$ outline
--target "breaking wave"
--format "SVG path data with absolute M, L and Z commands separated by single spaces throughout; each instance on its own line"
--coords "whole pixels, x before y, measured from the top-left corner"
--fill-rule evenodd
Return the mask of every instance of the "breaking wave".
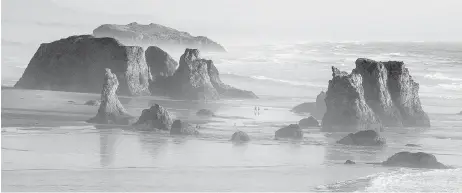
M 458 81 L 462 81 L 462 78 L 457 78 L 449 77 L 441 73 L 437 72 L 437 73 L 428 74 L 424 76 L 424 77 L 428 79 L 439 80 L 445 80 Z

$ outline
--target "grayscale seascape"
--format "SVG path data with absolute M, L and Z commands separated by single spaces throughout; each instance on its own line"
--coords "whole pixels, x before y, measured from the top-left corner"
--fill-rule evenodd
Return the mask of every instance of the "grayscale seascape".
M 67 21 L 77 23 L 56 23 L 53 17 L 43 17 L 50 21 L 30 22 L 40 11 L 33 11 L 27 20 L 13 14 L 23 1 L 2 1 L 1 100 L 2 191 L 128 191 L 199 192 L 203 191 L 304 192 L 311 191 L 336 192 L 462 192 L 462 114 L 462 52 L 462 41 L 426 41 L 425 36 L 410 40 L 360 40 L 356 41 L 315 39 L 308 37 L 281 41 L 269 39 L 254 41 L 247 37 L 242 39 L 228 31 L 226 35 L 201 30 L 179 23 L 167 26 L 206 38 L 182 35 L 181 46 L 176 47 L 164 42 L 159 46 L 184 69 L 202 62 L 189 55 L 184 48 L 198 48 L 201 58 L 212 60 L 222 82 L 233 88 L 216 86 L 208 65 L 204 68 L 210 83 L 192 82 L 192 88 L 184 86 L 177 90 L 158 91 L 165 86 L 173 90 L 179 81 L 188 81 L 178 73 L 162 80 L 159 75 L 155 80 L 168 82 L 152 89 L 154 79 L 147 81 L 136 80 L 139 87 L 150 84 L 144 91 L 131 85 L 131 75 L 127 73 L 123 77 L 111 63 L 107 65 L 118 77 L 118 99 L 128 114 L 138 120 L 143 111 L 157 104 L 165 108 L 173 120 L 180 119 L 198 130 L 198 135 L 171 135 L 169 131 L 158 129 L 141 129 L 133 124 L 107 124 L 86 122 L 97 115 L 100 104 L 86 105 L 87 100 L 101 100 L 101 89 L 108 83 L 102 68 L 95 70 L 100 76 L 83 78 L 94 81 L 87 84 L 99 89 L 94 92 L 69 92 L 57 81 L 43 87 L 47 80 L 60 73 L 37 70 L 35 78 L 16 86 L 29 64 L 46 65 L 60 65 L 64 63 L 81 64 L 90 61 L 106 61 L 93 55 L 80 61 L 81 53 L 70 48 L 57 59 L 43 59 L 51 48 L 41 45 L 77 35 L 93 34 L 93 30 L 104 24 L 136 25 L 163 24 L 157 19 L 137 21 L 141 16 L 119 16 L 111 19 L 110 15 L 87 23 L 83 15 L 81 19 L 74 17 Z M 336 143 L 352 131 L 323 131 L 322 118 L 316 117 L 322 126 L 302 128 L 302 139 L 274 139 L 276 131 L 311 115 L 291 111 L 296 106 L 305 102 L 314 102 L 321 91 L 327 92 L 333 76 L 332 66 L 351 74 L 357 58 L 367 58 L 377 61 L 403 61 L 413 79 L 418 85 L 418 95 L 422 108 L 428 115 L 431 126 L 383 127 L 379 133 L 386 141 L 386 145 L 376 146 L 343 145 Z M 369 163 L 380 163 L 396 153 L 405 151 L 430 153 L 450 169 L 390 167 Z M 43 10 L 70 17 L 78 14 L 67 10 L 55 11 L 66 3 L 43 0 L 30 6 L 45 6 Z M 120 45 L 138 45 L 144 50 L 156 43 L 156 35 L 149 39 L 118 39 Z M 187 98 L 198 83 L 211 86 L 212 94 L 199 92 L 206 98 Z M 250 141 L 243 143 L 233 143 L 230 138 L 238 130 L 248 134 Z M 214 116 L 204 116 L 196 114 L 201 109 L 210 109 Z M 195 81 L 202 73 L 196 72 L 189 81 Z M 104 46 L 102 53 L 117 53 Z M 354 165 L 344 164 L 346 160 L 355 161 Z M 132 90 L 151 94 L 133 94 Z M 131 54 L 126 59 L 132 61 Z

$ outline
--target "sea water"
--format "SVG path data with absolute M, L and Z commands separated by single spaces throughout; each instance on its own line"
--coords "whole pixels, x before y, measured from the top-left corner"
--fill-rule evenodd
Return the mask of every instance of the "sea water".
M 2 127 L 2 186 L 5 190 L 62 191 L 101 191 L 106 190 L 129 191 L 373 191 L 462 191 L 462 151 L 462 116 L 455 114 L 462 111 L 462 43 L 396 42 L 288 42 L 273 44 L 226 46 L 228 53 L 202 53 L 203 57 L 212 59 L 219 70 L 223 81 L 239 88 L 253 91 L 262 98 L 258 100 L 227 100 L 219 102 L 215 110 L 219 116 L 203 124 L 200 137 L 172 137 L 164 133 L 136 132 L 122 128 L 100 128 L 93 126 L 20 127 Z M 387 146 L 382 148 L 341 146 L 334 143 L 346 133 L 324 133 L 316 129 L 305 130 L 304 141 L 274 141 L 274 131 L 286 124 L 295 123 L 303 117 L 289 112 L 290 108 L 302 102 L 314 101 L 319 92 L 326 89 L 332 73 L 331 65 L 350 73 L 355 66 L 355 60 L 362 57 L 383 61 L 392 60 L 404 61 L 415 81 L 419 83 L 422 106 L 431 119 L 432 128 L 387 128 L 383 134 L 387 139 Z M 2 85 L 12 85 L 19 79 L 39 44 L 8 42 L 2 40 Z M 433 153 L 441 162 L 457 169 L 437 170 L 377 167 L 363 163 L 382 161 L 397 152 L 406 150 Z M 247 145 L 233 145 L 227 140 L 236 129 L 247 131 L 253 140 Z M 187 107 L 179 105 L 169 109 L 178 117 L 185 119 L 194 119 L 193 112 L 189 112 Z M 252 108 L 257 105 L 265 109 L 258 117 Z M 356 161 L 356 165 L 342 165 L 347 158 Z M 145 106 L 134 104 L 127 108 L 140 110 Z M 173 58 L 179 59 L 181 52 L 170 52 Z M 409 142 L 420 147 L 405 147 Z M 6 119 L 4 112 L 2 99 L 2 120 Z

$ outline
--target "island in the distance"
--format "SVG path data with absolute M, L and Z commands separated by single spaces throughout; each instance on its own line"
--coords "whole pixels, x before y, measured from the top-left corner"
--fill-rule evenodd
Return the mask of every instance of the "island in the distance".
M 153 23 L 146 25 L 139 24 L 135 22 L 133 22 L 126 25 L 108 24 L 104 24 L 93 30 L 93 35 L 96 37 L 111 37 L 116 39 L 126 45 L 136 45 L 146 47 L 154 45 L 163 48 L 169 48 L 183 50 L 186 48 L 193 48 L 205 51 L 226 52 L 225 48 L 221 45 L 205 36 L 193 36 L 187 32 L 183 32 L 169 27 Z

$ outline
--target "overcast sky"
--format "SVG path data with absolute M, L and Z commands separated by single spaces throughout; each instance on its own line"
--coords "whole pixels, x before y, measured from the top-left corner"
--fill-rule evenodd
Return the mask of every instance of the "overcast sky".
M 304 41 L 323 40 L 350 40 L 369 41 L 374 40 L 423 41 L 462 41 L 462 0 L 315 0 L 142 0 L 2 0 L 2 32 L 9 36 L 16 35 L 14 26 L 18 23 L 22 24 L 21 30 L 26 30 L 28 24 L 32 23 L 44 27 L 36 30 L 51 30 L 45 26 L 57 28 L 67 26 L 62 32 L 69 30 L 74 33 L 91 33 L 92 29 L 103 23 L 113 23 L 124 24 L 134 21 L 141 23 L 157 23 L 189 32 L 195 35 L 204 35 L 220 39 L 244 37 L 249 38 L 274 38 Z

